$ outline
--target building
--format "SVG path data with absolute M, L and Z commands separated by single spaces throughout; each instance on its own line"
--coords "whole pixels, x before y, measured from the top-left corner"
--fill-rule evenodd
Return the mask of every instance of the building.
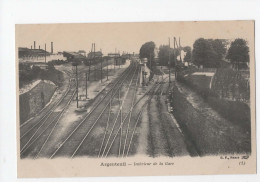
M 84 56 L 86 56 L 86 51 L 82 50 L 79 50 L 78 53 Z
M 86 57 L 82 55 L 77 52 L 72 52 L 64 51 L 63 54 L 64 57 L 66 57 L 67 61 L 72 62 L 84 62 L 86 59 Z
M 52 60 L 51 54 L 48 52 L 44 50 L 39 48 L 39 49 L 31 49 L 24 47 L 19 47 L 18 50 L 18 56 L 19 62 L 47 62 L 51 60 Z
M 120 57 L 120 54 L 118 53 L 108 53 L 108 55 L 111 59 L 112 58 Z
M 96 51 L 98 52 L 89 52 L 87 57 L 90 59 L 95 58 L 93 57 L 98 58 L 102 58 L 103 55 L 101 51 Z
M 50 56 L 50 53 L 42 49 L 31 49 L 23 47 L 19 47 L 18 50 L 18 58 L 36 57 L 45 57 L 45 55 L 48 56 Z

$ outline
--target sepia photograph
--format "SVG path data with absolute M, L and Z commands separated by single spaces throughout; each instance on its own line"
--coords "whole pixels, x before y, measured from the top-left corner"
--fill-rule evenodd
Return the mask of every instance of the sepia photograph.
M 128 23 L 93 23 L 49 24 L 15 24 L 17 90 L 17 140 L 18 170 L 24 171 L 26 176 L 35 176 L 27 171 L 35 165 L 65 161 L 67 165 L 77 161 L 84 161 L 79 166 L 90 168 L 87 161 L 98 161 L 94 169 L 107 170 L 104 166 L 134 166 L 157 165 L 154 161 L 162 160 L 164 165 L 182 165 L 187 169 L 194 164 L 203 163 L 211 164 L 216 160 L 229 169 L 227 162 L 236 161 L 239 166 L 248 161 L 247 173 L 255 173 L 255 94 L 254 21 L 189 21 L 185 22 L 150 22 Z M 198 169 L 188 174 L 213 173 Z M 241 173 L 241 169 L 232 168 L 233 173 Z M 176 171 L 172 174 L 182 174 L 184 172 Z M 134 168 L 135 173 L 141 168 Z M 121 175 L 128 175 L 124 171 Z M 215 169 L 219 166 L 210 166 Z M 110 175 L 105 172 L 101 175 Z

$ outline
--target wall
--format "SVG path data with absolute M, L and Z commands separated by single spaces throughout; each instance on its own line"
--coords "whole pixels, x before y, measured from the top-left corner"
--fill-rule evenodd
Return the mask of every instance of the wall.
M 20 102 L 19 100 L 20 108 L 20 124 L 24 123 L 27 120 L 34 116 L 41 111 L 48 102 L 49 102 L 57 87 L 53 84 L 47 83 L 43 81 L 42 81 L 29 91 L 19 96 Z

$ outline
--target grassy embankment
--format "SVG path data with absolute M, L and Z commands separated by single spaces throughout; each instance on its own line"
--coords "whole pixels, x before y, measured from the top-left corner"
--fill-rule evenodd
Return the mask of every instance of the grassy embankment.
M 188 72 L 184 73 L 180 73 L 178 76 L 178 82 L 187 86 L 200 95 L 202 99 L 206 102 L 223 117 L 227 119 L 233 123 L 240 126 L 250 132 L 251 128 L 250 112 L 250 108 L 246 102 L 249 102 L 249 96 L 250 90 L 247 85 L 247 81 L 242 77 L 240 71 L 234 71 L 228 68 L 222 69 L 222 68 L 217 70 L 212 83 L 212 89 L 209 88 L 211 77 L 203 76 L 195 76 L 188 73 L 188 76 L 184 76 Z
M 37 79 L 46 80 L 52 81 L 55 85 L 43 82 L 41 82 L 29 91 L 24 93 L 19 96 L 20 114 L 20 125 L 31 117 L 35 116 L 41 109 L 45 107 L 45 105 L 49 102 L 53 95 L 57 87 L 62 85 L 64 79 L 62 73 L 54 68 L 52 65 L 52 67 L 48 67 L 48 69 L 44 70 L 36 66 L 31 68 L 29 65 L 21 64 L 19 66 L 19 87 L 21 87 Z

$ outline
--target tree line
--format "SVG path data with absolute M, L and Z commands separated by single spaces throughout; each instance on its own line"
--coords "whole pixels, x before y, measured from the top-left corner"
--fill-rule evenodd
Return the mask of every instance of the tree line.
M 48 62 L 47 65 L 47 69 L 45 70 L 37 66 L 30 66 L 29 64 L 23 63 L 19 63 L 19 88 L 20 88 L 34 80 L 40 79 L 43 80 L 49 80 L 56 84 L 57 86 L 61 86 L 62 84 L 63 78 L 64 80 L 62 72 L 59 71 L 55 69 L 53 62 Z
M 239 69 L 248 67 L 249 59 L 249 49 L 247 41 L 239 38 L 229 43 L 229 41 L 225 39 L 210 39 L 198 38 L 194 43 L 192 48 L 188 46 L 180 47 L 177 49 L 170 48 L 169 45 L 160 45 L 158 55 L 158 61 L 159 62 L 155 63 L 155 50 L 156 46 L 154 42 L 150 41 L 143 44 L 140 49 L 139 54 L 140 59 L 147 58 L 148 61 L 147 66 L 158 64 L 156 65 L 168 66 L 170 63 L 170 66 L 175 66 L 175 60 L 181 61 L 177 57 L 181 55 L 181 51 L 185 52 L 185 55 L 183 59 L 184 62 L 191 63 L 197 66 L 201 66 L 209 68 L 216 68 L 220 67 L 224 64 L 231 63 L 234 68 Z

